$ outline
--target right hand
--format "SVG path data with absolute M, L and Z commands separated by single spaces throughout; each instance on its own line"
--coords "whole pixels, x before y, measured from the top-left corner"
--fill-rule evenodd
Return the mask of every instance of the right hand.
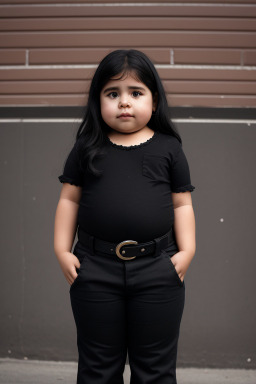
M 73 253 L 69 252 L 65 252 L 58 256 L 58 260 L 65 277 L 69 284 L 72 285 L 78 275 L 76 271 L 76 268 L 80 268 L 80 263 L 78 259 Z

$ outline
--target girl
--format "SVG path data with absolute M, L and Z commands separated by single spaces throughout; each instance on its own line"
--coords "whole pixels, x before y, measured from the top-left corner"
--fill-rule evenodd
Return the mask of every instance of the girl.
M 59 179 L 63 184 L 56 212 L 55 226 L 54 249 L 63 272 L 70 286 L 70 299 L 77 330 L 77 341 L 79 356 L 77 384 L 123 384 L 123 374 L 127 353 L 131 370 L 131 384 L 176 384 L 177 346 L 185 292 L 184 277 L 195 252 L 195 223 L 191 194 L 195 187 L 191 185 L 189 167 L 181 145 L 182 141 L 168 117 L 168 106 L 162 84 L 154 66 L 146 55 L 136 50 L 117 50 L 106 56 L 99 64 L 91 83 L 86 114 L 77 134 L 76 141 L 66 161 L 63 173 Z M 77 228 L 78 239 L 72 253 L 72 248 Z

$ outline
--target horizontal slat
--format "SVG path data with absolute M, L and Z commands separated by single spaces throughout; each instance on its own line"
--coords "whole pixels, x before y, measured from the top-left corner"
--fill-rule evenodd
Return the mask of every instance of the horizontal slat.
M 17 33 L 0 33 L 0 47 L 30 48 L 35 47 L 102 47 L 130 46 L 132 40 L 134 47 L 142 46 L 149 47 L 155 46 L 160 47 L 168 47 L 172 46 L 187 47 L 228 47 L 240 47 L 255 48 L 256 34 L 247 32 L 241 33 L 231 32 L 227 33 L 223 32 L 169 32 L 153 31 L 143 32 L 131 30 L 126 32 L 122 31 L 112 32 L 107 31 L 103 32 L 73 32 L 67 33 L 55 32 L 27 33 L 29 32 Z
M 24 95 L 33 94 L 73 94 L 71 93 L 80 94 L 84 94 L 89 92 L 90 81 L 37 81 L 33 82 L 29 81 L 2 81 L 0 84 L 0 94 L 12 95 L 19 94 L 26 94 Z
M 252 50 L 250 51 L 245 51 L 243 57 L 243 61 L 244 65 L 256 65 L 256 50 Z
M 31 49 L 29 52 L 29 61 L 30 65 L 37 64 L 75 64 L 73 63 L 80 64 L 94 64 L 99 63 L 100 60 L 112 50 L 108 49 L 98 49 L 94 48 L 84 49 L 79 49 L 72 48 L 68 49 Z
M 80 94 L 87 94 L 89 91 L 90 81 L 33 81 L 35 82 L 27 81 L 2 81 L 0 85 L 0 94 L 11 95 L 26 94 L 24 95 L 33 94 L 73 94 L 71 93 Z M 183 94 L 188 93 L 200 94 L 204 93 L 211 94 L 220 94 L 224 93 L 227 95 L 254 95 L 256 88 L 256 82 L 249 82 L 211 81 L 163 81 L 164 88 L 167 93 Z
M 165 81 L 163 82 L 166 93 L 173 94 L 194 94 L 223 95 L 255 95 L 256 86 L 256 82 L 248 82 L 232 81 L 234 82 L 226 81 Z
M 244 69 L 236 69 L 198 68 L 181 68 L 170 67 L 166 68 L 156 68 L 162 80 L 204 80 L 245 81 L 256 81 L 256 70 Z M 47 69 L 39 68 L 33 68 L 25 67 L 21 69 L 4 69 L 0 67 L 0 80 L 64 80 L 82 80 L 91 79 L 96 69 L 97 68 L 69 68 L 71 69 L 63 68 L 51 68 Z
M 0 50 L 0 64 L 3 65 L 8 65 L 13 64 L 11 65 L 25 64 L 26 60 L 26 51 L 24 50 L 15 50 L 3 49 L 5 50 Z
M 201 94 L 203 95 L 169 95 L 167 98 L 169 106 L 181 106 L 215 107 L 217 106 L 222 107 L 256 107 L 256 97 L 254 96 L 233 96 L 220 95 L 222 96 L 210 96 Z
M 256 81 L 256 70 L 240 69 L 236 70 L 234 69 L 215 69 L 211 68 L 207 69 L 202 67 L 203 68 L 159 68 L 158 72 L 162 80 L 168 80 L 172 79 L 177 80 L 219 80 L 230 81 L 228 80 L 235 81 Z
M 6 4 L 7 2 L 8 1 L 8 4 L 48 4 L 53 3 L 53 0 L 25 0 L 27 1 L 22 0 L 0 0 L 0 4 Z M 186 0 L 186 3 L 194 3 L 205 4 L 205 5 L 214 3 L 222 3 L 231 4 L 241 3 L 241 0 Z M 75 3 L 80 4 L 95 4 L 99 3 L 106 4 L 112 3 L 115 1 L 111 0 L 76 0 Z M 170 0 L 139 0 L 139 3 L 170 3 Z M 71 3 L 71 0 L 55 0 L 54 3 L 57 4 L 61 3 L 62 4 Z M 118 0 L 119 5 L 120 4 L 125 3 L 132 3 L 130 4 L 137 3 L 134 1 L 122 0 Z M 256 4 L 256 0 L 245 0 L 244 3 L 247 4 Z
M 218 106 L 221 107 L 256 107 L 256 97 L 254 96 L 226 96 L 210 96 L 202 94 L 203 95 L 168 95 L 167 98 L 170 106 L 190 106 L 214 107 Z M 0 105 L 6 106 L 10 105 L 11 106 L 17 105 L 18 106 L 57 106 L 82 106 L 86 105 L 86 97 L 78 95 L 66 96 L 61 95 L 29 96 L 24 95 L 20 96 L 4 96 L 0 96 Z
M 241 50 L 221 49 L 184 49 L 174 48 L 173 59 L 174 64 L 207 64 L 211 65 L 224 64 L 232 64 L 241 65 Z
M 67 48 L 65 49 L 33 49 L 29 50 L 29 65 L 38 64 L 97 64 L 111 49 L 90 48 L 86 49 Z M 207 64 L 211 65 L 222 64 L 241 64 L 242 58 L 242 53 L 240 50 L 222 49 L 181 49 L 178 48 L 174 49 L 173 62 L 175 64 Z M 155 64 L 171 64 L 170 50 L 169 48 L 157 49 L 159 48 L 146 49 L 139 47 L 137 49 L 141 50 L 152 59 Z M 243 64 L 254 65 L 256 64 L 255 57 L 255 51 L 246 51 Z M 0 58 L 1 56 L 1 49 L 0 51 Z
M 65 80 L 74 79 L 91 79 L 94 73 L 96 68 L 71 69 L 55 68 L 46 69 L 25 67 L 21 69 L 11 69 L 13 68 L 4 69 L 0 67 L 0 80 L 25 80 L 23 79 L 30 80 L 53 80 L 62 79 L 60 80 L 67 79 Z
M 29 64 L 70 64 L 74 63 L 79 64 L 94 64 L 98 63 L 103 57 L 111 51 L 111 49 L 99 49 L 94 48 L 90 49 L 40 49 L 33 49 L 29 51 Z M 147 55 L 152 59 L 154 63 L 169 64 L 170 62 L 170 51 L 168 48 L 164 49 L 146 49 L 140 48 L 139 50 L 143 51 Z
M 166 93 L 173 94 L 201 94 L 205 93 L 210 95 L 212 94 L 241 95 L 255 95 L 256 82 L 246 82 L 206 81 L 164 81 L 163 83 Z M 37 81 L 33 82 L 23 81 L 3 81 L 0 85 L 0 94 L 12 95 L 25 94 L 27 95 L 32 94 L 87 94 L 89 91 L 90 81 L 66 81 Z
M 36 106 L 36 105 L 40 106 L 44 105 L 45 106 L 85 106 L 87 101 L 86 95 L 66 95 L 56 94 L 54 95 L 20 95 L 16 96 L 16 95 L 12 96 L 0 95 L 0 106 L 14 105 L 21 106 Z
M 108 6 L 92 6 L 93 2 L 89 4 L 78 4 L 78 6 L 74 4 L 45 4 L 14 5 L 0 5 L 0 13 L 2 18 L 27 17 L 44 17 L 79 16 L 77 17 L 86 16 L 105 16 L 136 16 L 194 16 L 199 17 L 203 16 L 210 17 L 255 17 L 256 13 L 256 6 L 253 4 L 247 4 L 243 5 L 239 4 L 202 4 L 198 5 L 173 3 L 165 4 L 155 2 L 153 5 L 139 5 L 139 3 L 133 2 L 130 6 L 124 5 L 120 6 L 119 3 L 113 3 Z
M 63 31 L 88 30 L 128 30 L 132 29 L 139 30 L 206 30 L 218 30 L 223 31 L 227 30 L 234 31 L 256 31 L 256 24 L 254 19 L 242 18 L 202 18 L 196 17 L 192 18 L 172 17 L 166 17 L 138 17 L 134 18 L 124 17 L 110 17 L 106 18 L 104 17 L 98 18 L 94 17 L 60 18 L 51 18 L 29 19 L 31 18 L 2 19 L 0 25 L 0 31 L 55 31 L 59 30 Z

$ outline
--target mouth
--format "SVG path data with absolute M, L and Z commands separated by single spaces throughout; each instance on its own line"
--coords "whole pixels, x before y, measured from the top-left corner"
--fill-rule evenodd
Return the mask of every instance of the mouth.
M 120 115 L 119 114 L 118 118 L 129 118 L 133 117 L 133 116 L 127 113 L 124 113 Z

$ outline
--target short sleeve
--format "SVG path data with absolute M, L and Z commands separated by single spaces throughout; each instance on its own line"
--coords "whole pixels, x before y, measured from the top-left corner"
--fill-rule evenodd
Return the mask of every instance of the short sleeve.
M 182 146 L 179 141 L 178 144 L 178 148 L 175 156 L 172 163 L 171 172 L 171 188 L 172 192 L 176 193 L 189 191 L 192 192 L 195 188 L 191 183 L 189 166 L 188 163 L 187 159 L 182 148 Z
M 79 166 L 79 160 L 76 143 L 72 149 L 68 156 L 64 166 L 63 174 L 60 176 L 58 178 L 61 183 L 68 183 L 72 185 L 78 186 L 82 186 L 83 184 L 83 176 Z

